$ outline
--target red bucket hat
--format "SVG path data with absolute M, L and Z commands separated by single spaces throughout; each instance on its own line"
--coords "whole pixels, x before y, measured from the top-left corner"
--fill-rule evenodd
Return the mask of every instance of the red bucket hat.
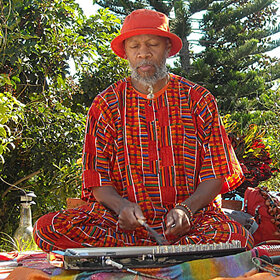
M 149 34 L 156 35 L 169 38 L 172 46 L 170 51 L 169 56 L 172 56 L 179 52 L 182 47 L 182 42 L 180 38 L 176 35 L 170 32 L 169 27 L 169 21 L 168 17 L 164 14 L 156 11 L 144 9 L 140 9 L 134 11 L 129 15 L 125 19 L 121 30 L 121 34 L 112 40 L 111 45 L 112 50 L 120 57 L 123 58 L 125 57 L 124 42 L 126 39 L 136 35 Z

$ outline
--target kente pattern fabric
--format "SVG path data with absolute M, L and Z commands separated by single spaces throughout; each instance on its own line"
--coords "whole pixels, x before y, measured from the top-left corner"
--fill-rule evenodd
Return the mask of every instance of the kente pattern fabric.
M 88 203 L 75 209 L 65 210 L 44 216 L 36 223 L 34 231 L 36 243 L 45 251 L 70 247 L 95 246 L 117 246 L 150 245 L 157 244 L 149 236 L 145 229 L 140 227 L 135 231 L 125 231 L 118 227 L 116 214 L 96 201 L 92 193 L 92 187 L 114 186 L 121 196 L 139 204 L 148 223 L 160 234 L 164 234 L 165 217 L 169 210 L 192 195 L 200 182 L 216 178 L 224 178 L 225 180 L 221 193 L 227 192 L 237 187 L 243 180 L 243 174 L 220 120 L 215 100 L 211 94 L 204 88 L 176 75 L 170 74 L 169 82 L 151 101 L 132 87 L 130 77 L 117 82 L 96 97 L 89 111 L 83 155 L 83 182 L 82 199 Z M 172 244 L 211 243 L 225 242 L 235 239 L 241 240 L 243 246 L 252 247 L 253 243 L 252 237 L 242 226 L 226 217 L 220 209 L 219 197 L 208 206 L 195 213 L 192 228 L 188 235 L 178 238 L 171 236 L 167 237 Z

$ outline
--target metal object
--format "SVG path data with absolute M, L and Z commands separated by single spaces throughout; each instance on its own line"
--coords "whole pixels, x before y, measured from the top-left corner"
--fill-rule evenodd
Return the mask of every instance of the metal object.
M 141 225 L 145 227 L 145 228 L 155 240 L 159 245 L 168 245 L 169 243 L 163 236 L 158 233 L 145 222 L 144 220 L 138 219 L 138 221 Z
M 50 259 L 55 266 L 58 266 L 57 260 L 59 260 L 65 269 L 84 270 L 114 269 L 108 265 L 108 259 L 126 267 L 126 268 L 149 267 L 165 267 L 171 265 L 175 265 L 184 262 L 193 260 L 225 256 L 240 253 L 245 251 L 245 248 L 242 248 L 240 240 L 233 240 L 232 242 L 213 244 L 200 244 L 178 245 L 139 246 L 119 247 L 103 247 L 81 248 L 70 248 L 64 251 L 54 251 L 50 253 Z

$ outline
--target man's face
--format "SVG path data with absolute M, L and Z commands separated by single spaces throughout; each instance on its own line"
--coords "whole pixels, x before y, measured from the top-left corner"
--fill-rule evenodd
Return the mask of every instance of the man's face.
M 171 45 L 167 38 L 154 35 L 146 34 L 134 36 L 125 40 L 125 47 L 126 57 L 129 62 L 131 70 L 131 76 L 135 79 L 144 84 L 155 84 L 159 80 L 165 77 L 167 73 L 167 70 L 165 65 Z

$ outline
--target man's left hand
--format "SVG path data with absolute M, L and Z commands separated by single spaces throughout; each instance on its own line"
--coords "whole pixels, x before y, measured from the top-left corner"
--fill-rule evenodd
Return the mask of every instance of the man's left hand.
M 179 208 L 174 208 L 167 214 L 166 221 L 166 227 L 165 234 L 168 235 L 181 236 L 186 235 L 189 231 L 191 227 L 191 222 L 189 217 L 185 211 Z

